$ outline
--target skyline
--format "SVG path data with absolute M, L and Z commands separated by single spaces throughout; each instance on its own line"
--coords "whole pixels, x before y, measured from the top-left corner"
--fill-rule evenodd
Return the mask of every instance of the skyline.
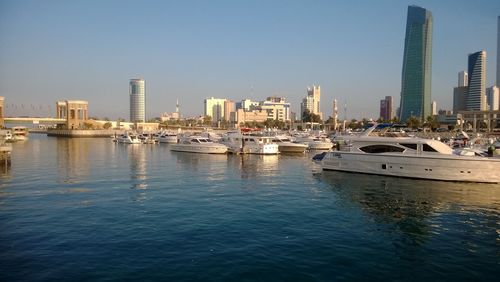
M 500 4 L 495 1 L 472 3 L 465 1 L 358 1 L 346 3 L 325 1 L 305 2 L 256 1 L 248 3 L 188 1 L 182 2 L 145 1 L 139 5 L 131 1 L 82 1 L 68 3 L 64 1 L 4 1 L 0 2 L 0 33 L 3 39 L 0 48 L 0 96 L 5 96 L 6 104 L 52 105 L 53 113 L 56 101 L 67 99 L 88 100 L 90 116 L 117 118 L 127 118 L 129 111 L 128 81 L 134 78 L 145 78 L 147 86 L 146 99 L 147 118 L 159 117 L 162 112 L 173 112 L 178 98 L 183 116 L 203 114 L 203 100 L 209 97 L 226 98 L 237 102 L 243 99 L 262 100 L 269 96 L 283 96 L 292 106 L 292 111 L 300 115 L 300 102 L 307 94 L 307 85 L 317 84 L 322 88 L 321 107 L 325 120 L 331 113 L 333 98 L 342 106 L 339 115 L 344 117 L 343 106 L 347 102 L 347 118 L 378 118 L 379 101 L 388 95 L 394 97 L 394 104 L 399 106 L 407 7 L 415 4 L 433 13 L 432 101 L 437 101 L 439 109 L 452 109 L 454 88 L 457 83 L 457 73 L 467 69 L 467 55 L 483 50 L 488 54 L 486 87 L 492 86 L 495 80 L 497 31 Z

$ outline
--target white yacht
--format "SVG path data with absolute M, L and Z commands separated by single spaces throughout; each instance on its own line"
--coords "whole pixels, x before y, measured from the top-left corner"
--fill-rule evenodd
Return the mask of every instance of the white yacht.
M 303 144 L 299 143 L 295 143 L 289 138 L 290 137 L 277 135 L 273 137 L 272 142 L 277 144 L 278 146 L 279 152 L 284 153 L 304 153 L 308 149 L 308 145 Z
M 158 139 L 160 143 L 177 143 L 178 141 L 178 136 L 176 133 L 170 132 L 163 132 L 159 135 Z
M 222 144 L 218 143 L 214 143 L 205 137 L 199 136 L 187 136 L 181 138 L 178 143 L 170 145 L 170 149 L 173 151 L 188 152 L 197 153 L 220 154 L 224 154 L 228 152 L 228 147 Z
M 321 136 L 297 135 L 295 142 L 300 143 L 307 145 L 310 150 L 328 150 L 332 149 L 333 145 L 333 144 L 329 138 Z
M 228 132 L 222 136 L 219 142 L 229 147 L 229 152 L 234 153 L 255 154 L 268 155 L 279 154 L 279 149 L 278 145 L 272 142 L 273 138 L 268 136 L 252 135 L 241 134 L 240 132 L 236 132 Z
M 28 140 L 28 138 L 29 132 L 27 127 L 21 126 L 16 126 L 11 129 L 11 134 L 12 136 L 10 141 L 13 142 L 20 141 L 24 141 Z
M 117 135 L 115 139 L 117 143 L 130 144 L 140 144 L 142 143 L 141 139 L 138 138 L 138 136 L 132 133 L 127 133 L 129 132 L 123 134 Z
M 367 133 L 359 136 L 353 136 L 349 139 L 351 146 L 347 147 L 348 151 L 336 151 L 328 152 L 321 161 L 323 170 L 332 170 L 412 178 L 449 181 L 500 183 L 500 159 L 477 156 L 462 156 L 453 153 L 453 149 L 440 141 L 413 137 L 390 137 L 368 136 L 374 128 L 373 126 Z

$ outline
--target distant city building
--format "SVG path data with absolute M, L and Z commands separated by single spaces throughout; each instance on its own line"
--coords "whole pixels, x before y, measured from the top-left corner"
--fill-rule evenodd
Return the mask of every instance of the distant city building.
M 434 116 L 438 114 L 437 111 L 437 103 L 438 102 L 434 101 L 431 103 L 432 115 L 433 116 Z
M 468 86 L 468 73 L 466 71 L 462 71 L 458 73 L 458 87 L 464 87 Z
M 314 114 L 319 115 L 321 119 L 323 119 L 323 115 L 320 109 L 321 90 L 320 86 L 313 85 L 312 87 L 308 87 L 307 90 L 307 96 L 302 100 L 301 107 L 301 117 L 305 111 L 309 110 L 310 113 Z
M 268 119 L 268 115 L 267 111 L 263 110 L 256 110 L 246 111 L 243 109 L 237 109 L 235 115 L 235 123 L 237 127 L 247 122 L 264 122 Z
M 458 111 L 465 111 L 466 109 L 466 103 L 467 99 L 468 87 L 466 86 L 462 86 L 464 87 L 455 87 L 453 93 L 453 111 L 454 113 L 458 113 Z
M 129 85 L 130 105 L 130 122 L 146 122 L 145 96 L 145 79 L 130 79 Z
M 181 118 L 180 111 L 180 106 L 178 100 L 176 102 L 176 111 L 171 113 L 166 113 L 168 112 L 163 113 L 160 118 L 162 122 L 173 120 L 178 120 Z
M 498 20 L 497 27 L 497 55 L 496 60 L 497 58 L 496 75 L 496 86 L 499 86 L 500 88 L 500 15 L 497 20 Z
M 228 100 L 226 100 L 224 104 L 224 120 L 226 121 L 230 121 L 231 119 L 231 113 L 234 113 L 235 111 L 235 105 L 234 101 Z
M 380 118 L 383 120 L 389 121 L 393 119 L 393 97 L 391 96 L 386 96 L 385 99 L 380 100 Z
M 489 111 L 495 111 L 499 110 L 499 105 L 500 101 L 499 94 L 499 89 L 497 86 L 493 86 L 486 89 L 486 94 L 487 106 Z
M 210 98 L 206 98 L 204 102 L 204 114 L 205 116 L 209 116 L 212 118 L 212 122 L 215 123 L 223 120 L 223 119 L 225 115 L 225 103 L 226 99 L 216 98 L 212 97 Z
M 431 12 L 423 8 L 415 6 L 409 6 L 408 10 L 403 61 L 402 82 L 400 108 L 400 120 L 404 122 L 411 116 L 423 119 L 431 114 L 431 71 L 432 49 L 432 32 L 433 18 Z
M 88 102 L 80 100 L 67 100 L 65 101 L 58 101 L 56 104 L 56 118 L 61 119 L 66 119 L 66 129 L 84 129 L 84 124 L 88 119 Z
M 338 109 L 337 100 L 335 99 L 334 98 L 332 108 L 333 130 L 337 130 L 338 128 Z
M 466 109 L 469 111 L 483 111 L 487 109 L 485 92 L 486 74 L 486 51 L 479 51 L 468 56 L 468 91 L 466 105 Z
M 260 103 L 258 109 L 265 110 L 268 114 L 268 119 L 278 120 L 281 121 L 286 122 L 291 120 L 291 104 L 286 102 L 284 97 L 278 97 L 272 96 L 274 97 L 269 97 L 264 101 Z
M 0 128 L 3 128 L 4 126 L 4 97 L 0 96 Z
M 257 108 L 258 107 L 260 103 L 255 101 L 253 101 L 249 99 L 246 99 L 241 101 L 240 105 L 239 109 L 240 108 L 246 111 L 251 111 Z

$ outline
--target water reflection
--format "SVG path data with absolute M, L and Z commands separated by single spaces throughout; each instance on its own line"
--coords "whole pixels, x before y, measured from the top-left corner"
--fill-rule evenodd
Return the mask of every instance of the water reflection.
M 195 153 L 181 152 L 171 151 L 172 155 L 176 158 L 176 162 L 177 166 L 181 169 L 187 169 L 191 172 L 197 172 L 210 171 L 211 175 L 215 175 L 224 174 L 227 167 L 228 155 L 224 154 L 209 154 Z
M 89 154 L 89 149 L 91 140 L 87 139 L 65 138 L 56 138 L 57 158 L 58 173 L 59 177 L 63 182 L 74 183 L 78 182 L 82 179 L 86 178 L 89 174 L 90 169 Z
M 279 155 L 236 155 L 232 160 L 232 166 L 239 168 L 241 175 L 241 179 L 249 179 L 257 177 L 272 177 L 277 175 L 278 167 Z
M 146 154 L 145 150 L 149 147 L 143 146 L 130 145 L 128 146 L 123 146 L 128 150 L 130 168 L 131 186 L 132 189 L 147 189 L 148 184 L 147 183 L 148 176 L 147 173 Z
M 338 172 L 325 172 L 320 174 L 320 179 L 328 184 L 341 200 L 360 205 L 364 212 L 377 222 L 392 225 L 405 235 L 405 240 L 410 240 L 412 244 L 420 244 L 428 239 L 433 234 L 443 231 L 447 228 L 440 225 L 442 221 L 441 217 L 447 214 L 473 214 L 481 216 L 481 226 L 468 226 L 497 234 L 498 221 L 492 220 L 498 218 L 500 214 L 500 185 L 462 183 L 418 180 Z

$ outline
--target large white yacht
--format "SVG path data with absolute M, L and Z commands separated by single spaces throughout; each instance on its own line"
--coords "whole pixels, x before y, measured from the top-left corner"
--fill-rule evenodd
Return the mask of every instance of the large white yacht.
M 27 127 L 21 126 L 16 126 L 11 129 L 11 139 L 7 141 L 11 142 L 24 141 L 28 140 L 29 131 Z
M 258 135 L 253 135 L 241 134 L 241 132 L 235 131 L 231 131 L 233 132 L 228 132 L 222 136 L 219 142 L 229 147 L 229 151 L 232 153 L 254 154 L 269 155 L 279 154 L 279 149 L 278 145 L 272 142 L 273 137 Z
M 214 143 L 205 137 L 199 136 L 185 136 L 180 139 L 178 143 L 170 145 L 170 149 L 173 151 L 188 152 L 197 153 L 220 154 L 224 154 L 228 152 L 228 147 L 222 144 L 218 143 Z
M 346 150 L 328 152 L 321 161 L 323 170 L 333 170 L 391 176 L 424 179 L 451 181 L 495 183 L 500 183 L 500 159 L 477 156 L 463 156 L 454 154 L 452 148 L 440 141 L 413 137 L 391 137 L 369 136 L 369 133 L 376 127 L 373 127 L 361 136 L 350 136 L 349 141 L 350 145 Z

